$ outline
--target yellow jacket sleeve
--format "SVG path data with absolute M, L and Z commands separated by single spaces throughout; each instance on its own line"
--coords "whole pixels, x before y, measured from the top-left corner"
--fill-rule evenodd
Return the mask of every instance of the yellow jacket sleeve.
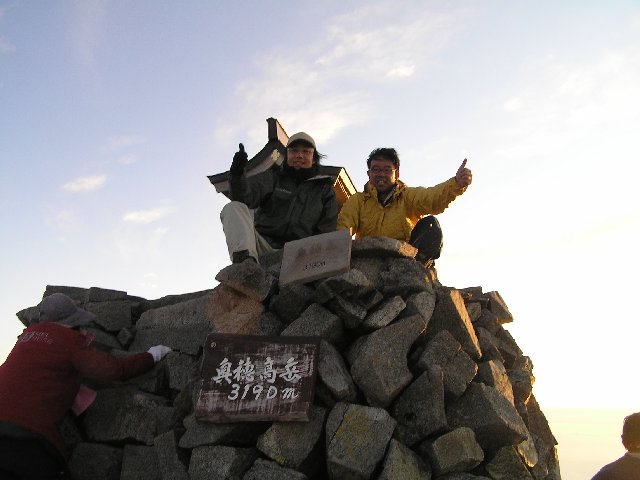
M 459 187 L 454 177 L 448 180 L 432 187 L 409 187 L 405 190 L 406 200 L 407 216 L 411 218 L 419 218 L 425 215 L 431 214 L 436 215 L 442 213 L 456 197 L 464 193 L 467 187 Z

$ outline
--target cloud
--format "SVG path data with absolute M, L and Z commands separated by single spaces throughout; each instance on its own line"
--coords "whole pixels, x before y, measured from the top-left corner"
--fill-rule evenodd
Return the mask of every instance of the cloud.
M 327 29 L 327 41 L 320 46 L 321 55 L 317 58 L 316 63 L 353 78 L 362 79 L 370 83 L 378 81 L 383 78 L 397 78 L 400 71 L 405 76 L 412 76 L 418 66 L 425 67 L 430 64 L 461 28 L 461 19 L 466 13 L 462 10 L 453 10 L 445 13 L 420 5 L 415 8 L 398 9 L 394 3 L 377 3 L 336 17 Z
M 0 54 L 13 52 L 17 49 L 11 42 L 4 37 L 5 36 L 0 35 Z M 0 20 L 1 22 L 6 14 L 10 7 L 6 6 L 0 6 Z
M 246 136 L 247 126 L 255 123 L 255 118 L 275 116 L 286 120 L 287 131 L 311 130 L 319 143 L 328 140 L 344 128 L 364 123 L 377 115 L 382 98 L 372 94 L 372 86 L 395 84 L 420 75 L 426 75 L 440 53 L 464 27 L 465 10 L 455 10 L 444 12 L 419 4 L 412 8 L 399 8 L 393 3 L 380 2 L 331 18 L 317 39 L 292 48 L 289 44 L 268 52 L 260 52 L 254 61 L 259 73 L 239 83 L 234 96 L 234 115 L 226 115 L 215 135 L 219 143 L 231 143 L 241 133 Z M 249 132 L 251 140 L 261 145 L 264 138 L 264 129 L 261 125 Z M 235 124 L 228 119 L 235 118 Z
M 75 214 L 73 211 L 66 209 L 54 211 L 50 210 L 47 214 L 46 219 L 46 223 L 49 225 L 55 226 L 61 229 L 77 225 L 77 219 Z
M 587 58 L 552 56 L 527 61 L 523 69 L 523 83 L 515 90 L 508 93 L 505 100 L 501 101 L 505 117 L 503 123 L 494 129 L 493 134 L 499 141 L 500 147 L 496 154 L 510 158 L 556 158 L 561 153 L 577 159 L 581 154 L 615 156 L 624 154 L 624 149 L 629 148 L 628 139 L 637 132 L 640 120 L 640 84 L 637 80 L 640 76 L 640 49 L 634 41 L 627 46 L 615 50 L 603 49 L 594 51 Z
M 111 153 L 127 149 L 133 146 L 142 144 L 146 142 L 146 138 L 141 135 L 133 134 L 131 135 L 118 135 L 109 137 L 106 141 L 102 149 L 106 153 Z
M 17 48 L 12 44 L 5 38 L 4 37 L 0 36 L 0 53 L 5 53 L 14 52 Z
M 165 217 L 175 211 L 175 207 L 166 206 L 147 210 L 139 210 L 125 213 L 123 217 L 123 221 L 128 223 L 147 224 L 157 221 Z M 166 230 L 163 231 L 159 230 L 155 233 L 161 236 L 165 234 Z
M 61 187 L 65 192 L 72 193 L 81 193 L 93 191 L 101 187 L 105 183 L 107 179 L 107 175 L 97 175 L 91 176 L 79 177 L 66 183 Z
M 70 33 L 80 60 L 85 67 L 91 70 L 95 69 L 95 61 L 96 51 L 102 42 L 104 34 L 106 22 L 106 18 L 107 0 L 84 0 L 74 2 L 75 9 L 74 13 L 74 17 Z
M 137 162 L 137 156 L 133 154 L 124 154 L 126 155 L 121 155 L 117 160 L 117 162 L 123 165 L 129 165 L 134 163 Z

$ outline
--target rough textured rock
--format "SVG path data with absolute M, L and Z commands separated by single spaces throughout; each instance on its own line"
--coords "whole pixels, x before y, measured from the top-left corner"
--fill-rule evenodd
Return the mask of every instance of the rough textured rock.
M 429 330 L 426 334 L 430 337 L 434 336 L 441 331 L 446 330 L 460 343 L 462 347 L 473 360 L 478 360 L 481 356 L 480 346 L 472 324 L 461 296 L 459 292 L 455 290 L 440 290 L 437 295 L 437 302 L 429 326 Z
M 158 467 L 158 460 L 155 449 L 150 446 L 128 444 L 124 447 L 122 459 L 122 467 L 120 480 L 155 480 L 161 477 L 160 471 Z
M 255 448 L 241 448 L 222 446 L 203 446 L 193 449 L 189 466 L 189 473 L 191 480 L 213 480 L 217 479 L 240 480 L 249 469 L 258 457 L 259 453 Z
M 355 402 L 357 397 L 357 389 L 352 379 L 348 369 L 339 351 L 329 343 L 323 340 L 320 345 L 318 368 L 318 375 L 321 381 L 327 388 L 330 392 L 333 398 L 337 401 Z
M 369 314 L 360 325 L 361 328 L 366 331 L 372 331 L 389 325 L 402 311 L 407 306 L 401 296 L 397 295 L 385 301 Z
M 152 445 L 159 428 L 158 407 L 166 405 L 166 399 L 143 393 L 130 388 L 112 388 L 99 391 L 95 400 L 89 407 L 83 417 L 83 425 L 85 433 L 91 441 L 104 442 L 115 442 L 132 441 Z
M 67 414 L 60 431 L 71 454 L 70 466 L 79 479 L 135 479 L 178 478 L 382 480 L 411 478 L 431 480 L 484 480 L 510 479 L 561 480 L 555 439 L 533 393 L 535 379 L 532 359 L 524 355 L 505 325 L 514 319 L 498 292 L 483 293 L 480 286 L 458 289 L 440 286 L 433 269 L 426 269 L 413 259 L 414 248 L 392 239 L 372 238 L 354 241 L 350 272 L 305 284 L 276 285 L 282 254 L 261 258 L 261 266 L 245 264 L 226 268 L 218 275 L 222 283 L 213 289 L 147 300 L 116 289 L 47 286 L 45 295 L 60 291 L 72 297 L 77 304 L 98 312 L 99 320 L 87 329 L 95 335 L 94 346 L 119 357 L 159 344 L 167 344 L 175 350 L 145 374 L 122 382 L 88 382 L 98 393 L 96 400 L 79 419 Z M 201 381 L 202 346 L 209 332 L 257 335 L 316 335 L 323 338 L 317 357 L 317 372 L 311 422 L 257 422 L 199 423 L 193 412 Z M 25 325 L 39 316 L 38 307 L 29 307 L 16 314 Z
M 189 480 L 189 476 L 187 470 L 187 457 L 185 453 L 179 450 L 177 443 L 178 434 L 174 429 L 158 436 L 154 440 L 154 447 L 158 461 L 158 468 L 162 478 L 169 478 L 177 480 Z
M 475 381 L 480 382 L 493 387 L 509 400 L 511 404 L 515 405 L 512 386 L 506 370 L 502 362 L 494 360 L 489 360 L 485 362 L 481 362 L 478 366 L 478 370 Z
M 274 422 L 272 426 L 259 437 L 257 444 L 257 448 L 268 457 L 275 461 L 280 465 L 302 471 L 309 470 L 318 465 L 324 465 L 319 456 L 317 446 L 322 437 L 325 421 L 327 414 L 327 410 L 321 407 L 312 407 L 309 422 Z M 314 452 L 316 458 L 313 458 Z
M 412 450 L 396 440 L 392 439 L 390 442 L 380 475 L 377 478 L 377 480 L 405 480 L 409 479 L 422 480 L 430 480 L 431 476 L 431 468 Z
M 260 266 L 257 263 L 249 261 L 240 263 L 232 264 L 222 269 L 215 277 L 219 282 L 232 288 L 259 302 L 265 301 L 276 289 L 277 279 L 268 273 Z
M 418 262 L 407 258 L 405 259 L 398 259 L 390 263 L 388 269 L 380 274 L 382 283 L 382 292 L 386 295 L 401 295 L 405 297 L 412 294 L 426 291 L 430 292 L 433 288 L 433 282 L 431 276 L 431 272 Z
M 485 468 L 493 480 L 534 480 L 529 471 L 522 462 L 515 450 L 511 446 L 500 448 L 491 460 L 486 464 Z
M 429 444 L 427 449 L 433 470 L 436 475 L 441 475 L 454 472 L 464 472 L 472 469 L 481 463 L 484 458 L 484 453 L 480 445 L 476 442 L 474 431 L 467 427 L 460 427 L 439 437 Z
M 102 444 L 86 443 L 81 443 L 76 446 L 69 461 L 69 469 L 71 473 L 76 480 L 119 480 L 122 466 L 122 458 L 123 452 L 121 448 L 114 447 Z
M 247 472 L 243 478 L 243 480 L 307 480 L 308 477 L 302 473 L 295 470 L 279 466 L 276 462 L 261 459 L 257 459 L 252 466 Z
M 96 318 L 95 322 L 109 332 L 117 332 L 124 328 L 128 328 L 132 326 L 132 304 L 127 300 L 118 300 L 114 301 L 90 302 L 83 305 L 83 308 L 95 314 Z
M 286 285 L 280 288 L 278 295 L 275 295 L 270 305 L 271 310 L 275 312 L 284 323 L 289 324 L 299 317 L 306 308 L 313 303 L 315 291 L 308 286 L 294 283 Z
M 341 319 L 320 305 L 316 304 L 312 304 L 304 311 L 298 319 L 293 322 L 281 332 L 281 336 L 318 336 L 335 345 L 339 345 L 343 343 L 344 330 Z
M 184 420 L 184 427 L 187 429 L 180 439 L 179 444 L 181 448 L 189 449 L 205 445 L 220 445 L 243 446 L 250 446 L 255 445 L 259 437 L 269 425 L 264 423 L 206 423 L 197 421 L 194 414 L 190 414 Z
M 207 295 L 184 302 L 145 311 L 136 324 L 137 333 L 130 350 L 139 351 L 145 351 L 153 345 L 162 344 L 182 352 L 197 355 L 204 342 L 206 336 L 211 329 L 209 317 L 212 300 L 212 294 Z
M 407 243 L 386 237 L 364 237 L 353 242 L 352 247 L 352 257 L 364 256 L 365 257 L 382 257 L 413 258 L 417 254 L 417 249 Z
M 360 479 L 366 479 L 370 478 L 375 468 L 382 459 L 396 424 L 395 420 L 384 409 L 352 404 L 337 404 L 331 412 L 327 421 L 326 441 L 327 451 L 327 469 L 330 477 L 337 479 L 347 478 Z
M 426 326 L 421 316 L 416 315 L 399 321 L 394 324 L 371 333 L 363 342 L 351 366 L 351 373 L 355 382 L 365 395 L 370 405 L 387 407 L 406 385 L 411 382 L 412 376 L 407 366 L 407 354 L 410 347 Z
M 498 321 L 502 324 L 509 323 L 513 321 L 513 317 L 508 308 L 505 302 L 497 291 L 487 292 L 486 296 L 488 299 L 488 309 L 496 315 Z
M 442 330 L 435 335 L 427 344 L 415 367 L 421 371 L 425 370 L 429 366 L 438 365 L 442 368 L 445 393 L 452 398 L 456 398 L 463 394 L 469 384 L 475 376 L 478 368 L 476 364 L 467 354 L 462 348 L 459 342 L 446 330 Z
M 412 446 L 434 433 L 441 432 L 447 428 L 447 421 L 445 411 L 445 402 L 442 369 L 435 366 L 429 368 L 424 372 L 404 390 L 391 409 L 392 416 L 397 420 L 398 424 L 395 434 L 396 438 L 402 441 L 405 445 Z
M 261 302 L 257 301 L 226 285 L 220 284 L 213 291 L 210 296 L 210 302 L 207 316 L 211 329 L 218 333 L 247 334 L 252 334 L 260 328 L 260 319 L 265 307 Z
M 485 451 L 494 450 L 505 445 L 515 445 L 527 439 L 527 430 L 525 424 L 512 404 L 494 388 L 478 383 L 472 383 L 464 394 L 458 399 L 453 401 L 447 408 L 447 417 L 450 428 L 465 426 L 470 427 L 475 433 L 478 442 Z

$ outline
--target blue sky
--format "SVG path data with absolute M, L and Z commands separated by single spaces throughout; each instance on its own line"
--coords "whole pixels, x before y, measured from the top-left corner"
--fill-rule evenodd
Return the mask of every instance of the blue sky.
M 205 176 L 227 170 L 239 141 L 252 156 L 267 142 L 267 117 L 277 117 L 289 134 L 303 129 L 314 136 L 327 164 L 344 166 L 359 189 L 366 180 L 365 156 L 375 147 L 394 146 L 401 155 L 400 177 L 411 186 L 432 185 L 451 177 L 466 156 L 475 184 L 440 217 L 446 243 L 437 267 L 443 284 L 456 287 L 480 286 L 501 292 L 516 320 L 509 328 L 521 348 L 534 361 L 535 391 L 542 405 L 637 408 L 640 389 L 635 381 L 640 324 L 633 300 L 640 264 L 637 249 L 640 232 L 638 138 L 640 119 L 640 3 L 633 1 L 510 2 L 506 1 L 243 2 L 69 1 L 33 2 L 0 0 L 0 209 L 2 262 L 0 361 L 7 355 L 22 327 L 13 314 L 39 302 L 46 284 L 119 289 L 147 298 L 213 288 L 215 274 L 229 262 L 218 216 L 224 203 Z

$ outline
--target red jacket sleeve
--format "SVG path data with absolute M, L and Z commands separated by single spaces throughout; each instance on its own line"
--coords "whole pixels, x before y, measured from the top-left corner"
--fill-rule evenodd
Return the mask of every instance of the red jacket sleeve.
M 154 360 L 152 355 L 147 352 L 135 354 L 125 357 L 116 357 L 89 346 L 84 346 L 76 351 L 73 355 L 72 360 L 73 365 L 82 376 L 99 380 L 124 380 L 148 371 L 154 366 Z

